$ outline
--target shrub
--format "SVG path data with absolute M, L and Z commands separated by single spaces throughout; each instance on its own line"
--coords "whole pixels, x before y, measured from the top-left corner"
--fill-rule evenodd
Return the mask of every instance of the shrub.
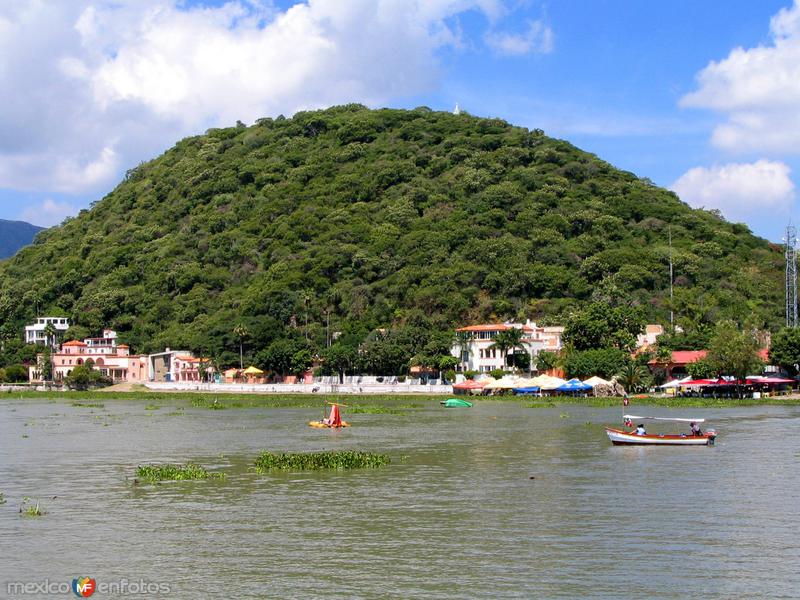
M 489 372 L 489 374 L 495 379 L 500 379 L 505 375 L 505 371 L 502 369 L 495 369 Z
M 27 382 L 29 378 L 28 375 L 28 369 L 23 365 L 15 364 L 5 368 L 4 381 L 12 383 L 16 383 Z

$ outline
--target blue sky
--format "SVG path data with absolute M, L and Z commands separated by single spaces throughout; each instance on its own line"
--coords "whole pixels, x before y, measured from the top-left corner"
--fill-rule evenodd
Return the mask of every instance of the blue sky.
M 17 218 L 44 225 L 57 223 L 110 191 L 129 168 L 160 153 L 182 137 L 216 126 L 346 102 L 361 102 L 370 106 L 452 108 L 457 103 L 471 114 L 498 117 L 563 138 L 617 166 L 675 190 L 690 205 L 720 209 L 729 220 L 746 222 L 756 234 L 778 241 L 788 220 L 797 220 L 796 184 L 800 168 L 800 8 L 789 0 L 644 2 L 639 0 L 355 0 L 183 2 L 164 0 L 79 0 L 64 4 L 0 2 L 0 94 L 8 99 L 0 118 L 0 218 Z

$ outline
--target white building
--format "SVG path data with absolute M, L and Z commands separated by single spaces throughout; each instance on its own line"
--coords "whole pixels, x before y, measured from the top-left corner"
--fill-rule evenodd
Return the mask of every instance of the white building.
M 646 324 L 644 333 L 637 335 L 637 349 L 648 348 L 656 344 L 657 338 L 664 333 L 664 327 L 658 324 Z
M 148 379 L 152 382 L 206 381 L 215 379 L 216 373 L 209 358 L 195 357 L 190 351 L 176 351 L 166 348 L 164 352 L 151 354 L 146 357 L 148 370 Z
M 50 323 L 57 332 L 63 334 L 69 327 L 68 319 L 63 317 L 38 317 L 34 324 L 25 326 L 25 343 L 45 345 L 49 342 L 53 344 L 53 340 L 48 340 L 44 330 Z
M 514 328 L 521 329 L 524 335 L 522 339 L 523 347 L 533 361 L 538 353 L 542 351 L 559 352 L 562 348 L 562 336 L 564 328 L 559 326 L 542 327 L 533 322 L 529 321 L 524 324 L 518 323 L 483 324 L 464 327 L 455 330 L 465 336 L 465 343 L 455 343 L 451 350 L 451 354 L 459 359 L 458 371 L 465 371 L 470 370 L 482 372 L 487 372 L 497 369 L 506 369 L 505 353 L 493 347 L 496 336 L 501 332 Z

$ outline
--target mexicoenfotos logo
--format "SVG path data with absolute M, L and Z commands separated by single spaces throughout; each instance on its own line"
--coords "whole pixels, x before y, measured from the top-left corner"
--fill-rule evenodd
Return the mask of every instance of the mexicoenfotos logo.
M 95 578 L 83 577 L 73 579 L 72 584 L 72 591 L 79 597 L 89 597 L 96 591 L 96 582 Z

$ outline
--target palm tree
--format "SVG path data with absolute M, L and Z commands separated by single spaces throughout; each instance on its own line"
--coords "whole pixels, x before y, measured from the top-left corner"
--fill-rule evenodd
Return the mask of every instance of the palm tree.
M 47 322 L 45 326 L 43 331 L 45 335 L 45 344 L 50 346 L 52 348 L 56 347 L 55 346 L 57 330 L 51 322 Z
M 245 337 L 249 336 L 249 332 L 244 324 L 240 323 L 234 327 L 233 332 L 235 335 L 239 337 L 240 351 L 240 370 L 243 369 L 243 341 Z
M 508 356 L 510 351 L 513 352 L 520 348 L 523 352 L 527 352 L 527 343 L 523 341 L 524 333 L 521 328 L 512 327 L 497 334 L 494 343 L 488 348 L 500 350 L 505 356 L 504 364 L 508 365 Z
M 629 392 L 637 392 L 649 386 L 650 381 L 650 375 L 645 367 L 634 362 L 628 362 L 617 375 L 618 382 Z
M 458 348 L 459 354 L 458 358 L 459 364 L 463 367 L 465 363 L 469 364 L 469 359 L 471 343 L 471 337 L 469 332 L 465 331 L 457 331 L 455 335 L 454 342 Z M 467 355 L 467 359 L 463 361 L 465 353 Z

